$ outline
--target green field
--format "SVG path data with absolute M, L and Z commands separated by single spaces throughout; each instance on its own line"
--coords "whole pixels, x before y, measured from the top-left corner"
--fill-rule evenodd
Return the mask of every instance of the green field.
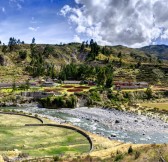
M 168 103 L 144 103 L 140 105 L 145 106 L 153 108 L 158 108 L 160 110 L 168 110 Z
M 90 146 L 86 138 L 80 134 L 74 131 L 62 128 L 53 127 L 49 126 L 24 126 L 24 124 L 29 123 L 27 122 L 32 123 L 39 124 L 39 121 L 35 119 L 32 119 L 28 117 L 17 116 L 13 115 L 0 115 L 0 155 L 5 154 L 10 151 L 17 150 L 22 152 L 23 153 L 27 153 L 30 155 L 28 156 L 37 157 L 51 156 L 63 154 L 87 153 L 89 150 Z
M 42 123 L 38 120 L 34 118 L 31 118 L 23 116 L 14 115 L 0 114 L 0 126 L 24 126 L 26 124 L 32 124 L 37 123 L 35 124 L 40 124 Z

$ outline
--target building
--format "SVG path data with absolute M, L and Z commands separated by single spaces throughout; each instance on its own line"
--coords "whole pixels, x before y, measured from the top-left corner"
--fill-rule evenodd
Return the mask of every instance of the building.
M 55 83 L 53 82 L 47 82 L 47 81 L 41 84 L 43 85 L 41 86 L 46 87 L 51 87 L 55 86 Z
M 80 84 L 82 82 L 80 81 L 75 81 L 71 80 L 67 80 L 62 82 L 64 84 Z
M 53 96 L 62 94 L 58 92 L 21 92 L 21 96 L 26 97 L 28 97 L 36 99 L 44 98 Z
M 115 82 L 114 83 L 115 88 L 114 86 L 114 88 L 118 90 L 123 89 L 137 89 L 142 88 L 146 88 L 150 85 L 146 82 L 127 82 L 117 81 Z

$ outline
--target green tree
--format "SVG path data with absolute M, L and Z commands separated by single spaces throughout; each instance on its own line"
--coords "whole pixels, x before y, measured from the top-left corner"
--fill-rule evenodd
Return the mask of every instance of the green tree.
M 16 91 L 17 88 L 16 87 L 15 78 L 12 85 L 12 91 Z
M 100 85 L 104 86 L 106 81 L 105 69 L 103 68 L 101 68 L 98 73 L 97 76 L 97 81 L 98 85 Z
M 30 79 L 26 80 L 26 88 L 27 90 L 30 89 L 30 84 L 29 80 Z
M 27 55 L 27 51 L 26 50 L 24 51 L 19 51 L 19 58 L 23 60 L 26 59 Z
M 147 99 L 151 99 L 153 95 L 152 96 L 153 93 L 151 88 L 149 86 L 146 91 Z
M 35 44 L 35 38 L 33 36 L 32 40 L 32 44 Z

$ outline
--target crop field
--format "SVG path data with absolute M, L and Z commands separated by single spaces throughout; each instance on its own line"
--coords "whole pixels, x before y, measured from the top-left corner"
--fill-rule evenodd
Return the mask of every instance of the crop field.
M 145 106 L 153 108 L 158 108 L 160 110 L 168 110 L 168 102 L 164 103 L 143 103 L 142 106 Z
M 54 87 L 48 88 L 50 87 L 44 88 L 45 93 L 46 92 L 59 92 L 63 94 L 67 93 L 68 94 L 73 94 L 75 92 L 84 92 L 88 91 L 93 88 L 94 88 L 96 87 L 83 85 L 77 84 L 74 85 L 64 85 L 56 87 Z
M 24 124 L 32 123 L 36 124 L 40 124 L 38 120 L 27 117 L 25 117 L 14 115 L 0 115 L 0 155 L 5 154 L 10 151 L 17 150 L 23 153 L 27 153 L 29 156 L 34 157 L 38 157 L 51 156 L 63 154 L 73 154 L 80 153 L 78 154 L 87 153 L 89 150 L 90 146 L 86 138 L 80 134 L 74 131 L 68 129 L 49 126 L 24 126 Z

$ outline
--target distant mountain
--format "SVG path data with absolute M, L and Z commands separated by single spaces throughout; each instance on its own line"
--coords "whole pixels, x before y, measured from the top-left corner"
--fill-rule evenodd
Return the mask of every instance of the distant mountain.
M 157 58 L 168 60 L 168 46 L 166 45 L 149 45 L 151 46 L 147 46 L 140 48 L 139 49 L 139 50 L 145 52 L 147 54 L 153 55 L 159 57 Z

